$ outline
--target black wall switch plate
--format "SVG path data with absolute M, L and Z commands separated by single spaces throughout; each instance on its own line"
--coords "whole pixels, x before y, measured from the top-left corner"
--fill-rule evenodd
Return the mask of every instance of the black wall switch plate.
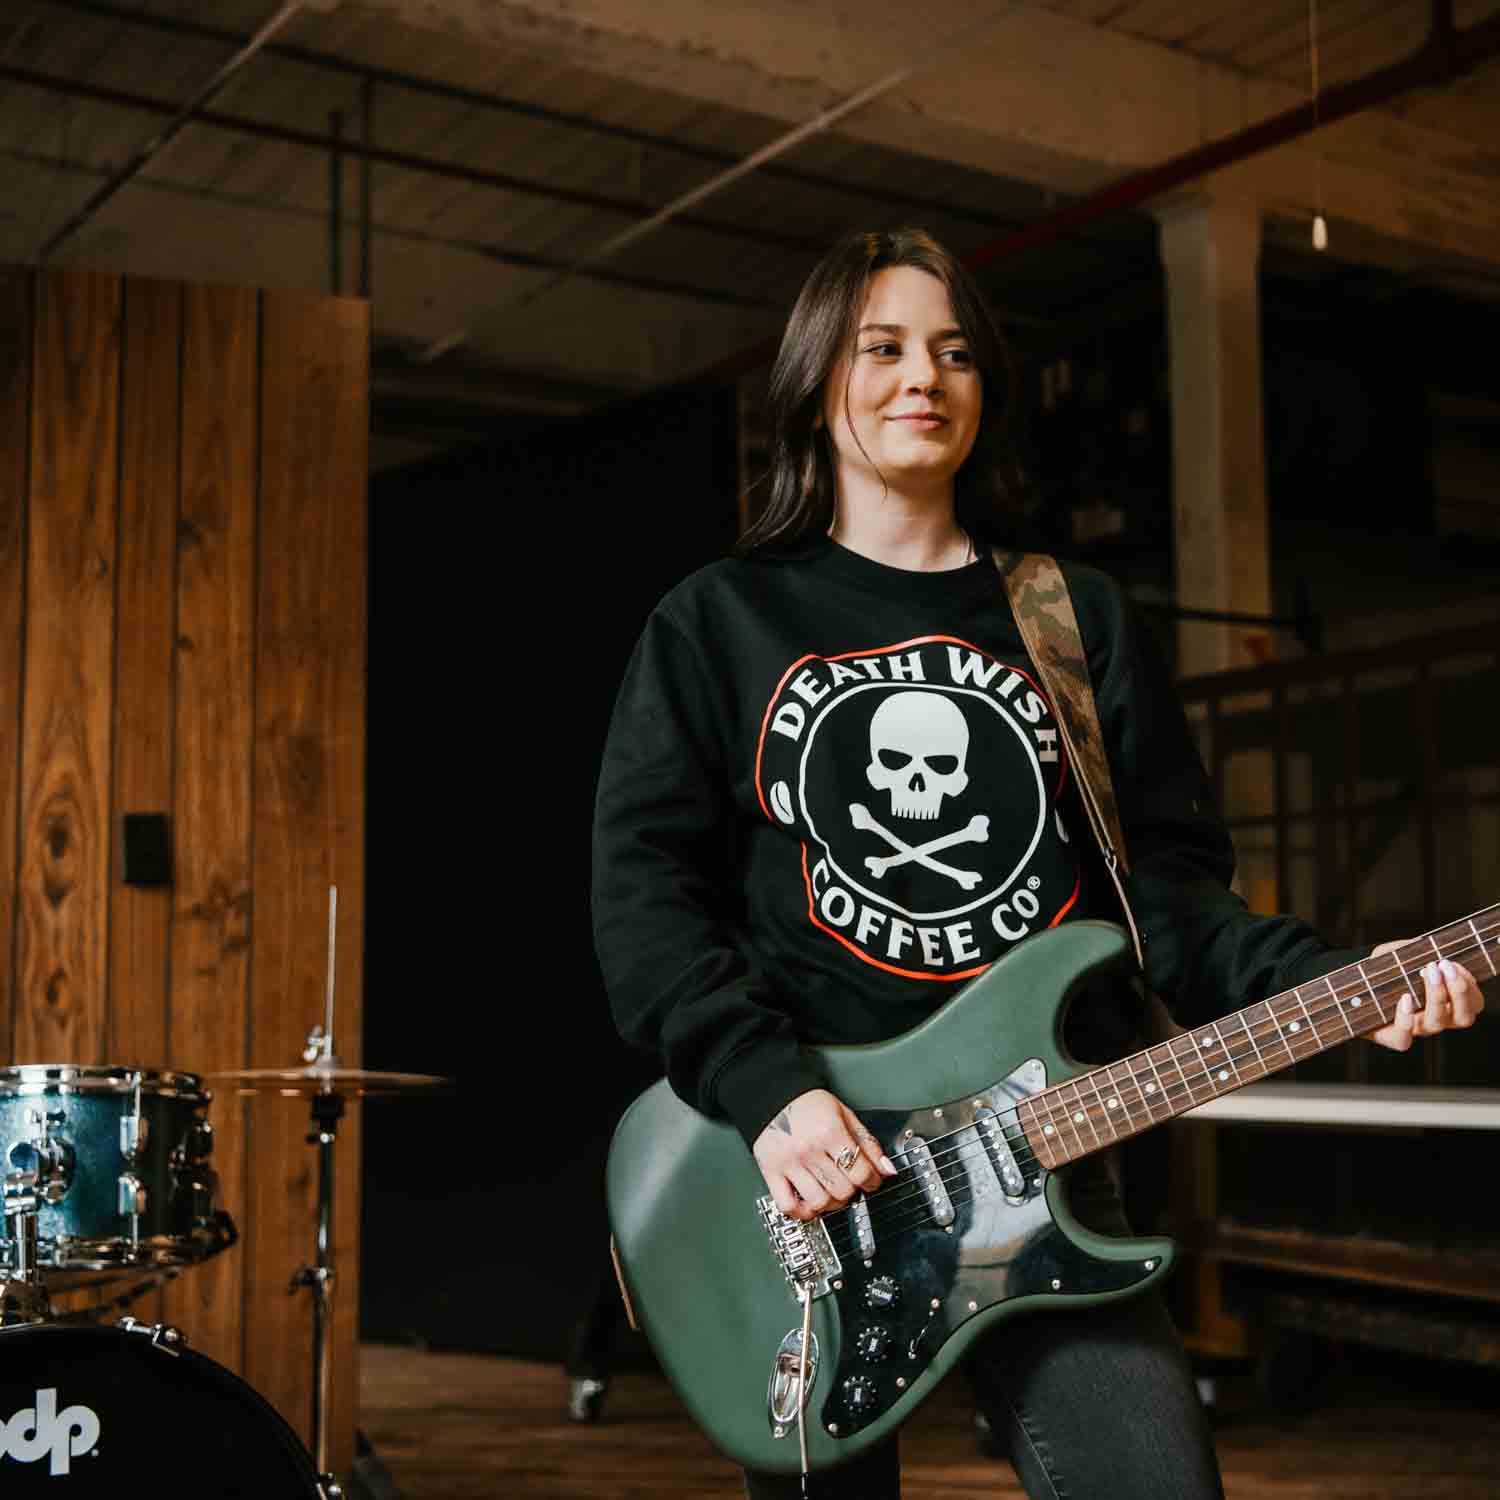
M 168 819 L 165 813 L 125 813 L 123 817 L 123 880 L 126 885 L 150 887 L 168 886 L 171 882 L 171 868 Z

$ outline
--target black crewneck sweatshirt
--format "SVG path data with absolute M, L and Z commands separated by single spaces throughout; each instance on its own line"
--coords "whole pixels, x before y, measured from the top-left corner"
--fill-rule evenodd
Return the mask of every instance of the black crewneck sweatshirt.
M 997 572 L 989 559 L 936 574 L 891 568 L 824 539 L 792 556 L 720 561 L 693 574 L 664 598 L 646 623 L 620 688 L 600 772 L 594 826 L 593 915 L 596 945 L 616 1022 L 625 1038 L 658 1054 L 677 1094 L 705 1113 L 731 1119 L 749 1144 L 787 1101 L 824 1081 L 804 1043 L 858 1043 L 885 1039 L 917 1025 L 1016 942 L 1053 924 L 1086 916 L 1122 919 L 1077 797 L 1050 703 L 1027 656 Z M 1160 652 L 1119 588 L 1101 571 L 1067 564 L 1133 871 L 1127 885 L 1146 953 L 1146 979 L 1180 1024 L 1193 1027 L 1353 960 L 1294 918 L 1253 916 L 1229 889 L 1234 855 Z M 1135 1041 L 1129 995 L 1117 986 L 1076 1006 L 1066 1040 L 1079 1058 L 1116 1057 Z

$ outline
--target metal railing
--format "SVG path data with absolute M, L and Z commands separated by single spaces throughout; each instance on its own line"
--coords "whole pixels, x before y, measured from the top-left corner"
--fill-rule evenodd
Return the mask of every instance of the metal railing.
M 1413 936 L 1500 897 L 1500 629 L 1487 624 L 1370 648 L 1185 679 L 1178 684 L 1238 854 L 1241 888 L 1253 909 L 1295 911 L 1337 942 L 1361 944 Z M 1454 1049 L 1443 1039 L 1404 1056 L 1368 1048 L 1336 1049 L 1315 1071 L 1317 1077 L 1448 1083 L 1492 1083 L 1500 1074 L 1500 1043 L 1479 1028 Z

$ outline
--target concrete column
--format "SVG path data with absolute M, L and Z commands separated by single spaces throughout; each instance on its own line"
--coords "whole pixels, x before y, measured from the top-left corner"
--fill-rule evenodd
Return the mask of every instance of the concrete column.
M 1271 594 L 1262 410 L 1258 272 L 1261 212 L 1253 200 L 1208 190 L 1158 207 L 1161 252 L 1167 272 L 1177 594 L 1182 606 L 1270 614 Z M 1179 666 L 1183 676 L 1253 664 L 1270 654 L 1268 631 L 1184 621 L 1179 626 Z

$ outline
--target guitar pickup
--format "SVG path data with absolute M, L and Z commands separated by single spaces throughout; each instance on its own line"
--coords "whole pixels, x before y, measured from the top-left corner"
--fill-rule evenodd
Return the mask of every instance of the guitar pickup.
M 995 1110 L 982 1105 L 974 1111 L 974 1126 L 984 1146 L 986 1154 L 1007 1198 L 1014 1202 L 1022 1201 L 1025 1193 L 1025 1182 Z
M 904 1139 L 901 1153 L 906 1159 L 921 1189 L 934 1222 L 945 1227 L 954 1224 L 956 1214 L 953 1203 L 932 1156 L 932 1152 L 924 1138 L 910 1134 Z
M 868 1263 L 875 1256 L 876 1244 L 869 1206 L 864 1196 L 859 1194 L 850 1205 L 849 1214 L 853 1229 L 859 1256 Z

